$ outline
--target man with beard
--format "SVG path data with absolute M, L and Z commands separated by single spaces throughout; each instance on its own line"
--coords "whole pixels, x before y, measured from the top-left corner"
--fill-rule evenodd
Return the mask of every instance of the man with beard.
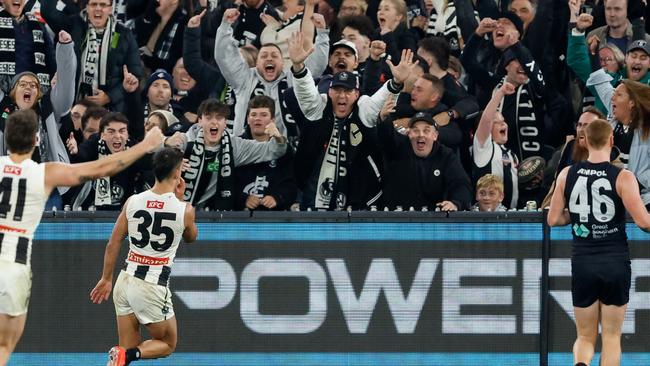
M 298 136 L 297 128 L 287 108 L 283 93 L 289 86 L 288 74 L 283 69 L 284 63 L 281 51 L 275 44 L 265 44 L 260 48 L 255 68 L 249 67 L 242 58 L 233 39 L 233 25 L 241 15 L 237 9 L 229 9 L 224 12 L 223 20 L 217 31 L 214 57 L 225 79 L 235 91 L 236 99 L 234 122 L 232 131 L 235 136 L 240 136 L 244 130 L 248 104 L 251 98 L 257 95 L 266 95 L 276 100 L 276 118 L 277 127 L 284 136 L 294 139 Z M 317 50 L 307 62 L 310 68 L 320 75 L 323 70 L 316 65 L 323 64 L 317 60 L 323 52 Z M 324 47 L 328 44 L 317 37 L 317 47 Z
M 515 86 L 506 81 L 494 94 L 484 111 L 474 135 L 472 148 L 473 166 L 473 179 L 477 181 L 486 174 L 491 174 L 501 178 L 503 182 L 504 204 L 509 209 L 517 208 L 518 197 L 519 199 L 517 170 L 518 166 L 518 160 L 515 154 L 505 146 L 508 139 L 508 126 L 501 113 L 497 110 L 504 97 L 515 93 Z
M 36 18 L 24 10 L 27 0 L 2 0 L 3 9 L 0 13 L 0 38 L 4 40 L 0 53 L 0 89 L 7 94 L 10 90 L 11 82 L 14 75 L 27 71 L 33 72 L 37 77 L 44 93 L 50 89 L 50 79 L 56 70 L 56 62 L 53 56 L 54 47 L 48 35 L 44 25 Z
M 356 74 L 346 71 L 336 73 L 333 77 L 327 94 L 321 94 L 313 83 L 310 71 L 304 63 L 313 48 L 304 49 L 303 36 L 301 32 L 291 38 L 289 49 L 294 79 L 295 94 L 306 122 L 301 127 L 300 141 L 296 155 L 296 179 L 303 192 L 302 209 L 313 208 L 320 210 L 342 210 L 348 207 L 355 209 L 369 208 L 382 196 L 380 170 L 381 156 L 376 147 L 375 132 L 379 112 L 389 94 L 395 96 L 401 89 L 404 82 L 415 66 L 412 60 L 412 51 L 406 49 L 401 56 L 401 61 L 397 67 L 387 60 L 393 76 L 381 89 L 371 96 L 360 96 L 358 78 Z
M 133 166 L 112 177 L 103 177 L 93 181 L 86 182 L 80 189 L 73 201 L 73 210 L 81 208 L 86 210 L 93 206 L 98 210 L 106 210 L 115 211 L 120 210 L 122 206 L 131 195 L 144 189 L 141 187 L 137 187 L 135 183 L 139 172 L 151 168 L 144 166 L 151 161 L 142 158 Z M 126 150 L 135 144 L 129 137 L 128 126 L 129 122 L 124 115 L 118 112 L 111 112 L 102 117 L 100 124 L 100 133 L 94 135 L 79 145 L 76 154 L 71 153 L 71 161 L 77 163 L 97 160 Z
M 605 119 L 604 114 L 594 107 L 588 107 L 580 116 L 576 124 L 576 132 L 575 137 L 571 136 L 564 145 L 559 153 L 559 158 L 555 172 L 553 181 L 547 195 L 543 201 L 541 207 L 548 207 L 556 184 L 555 180 L 561 171 L 566 167 L 587 159 L 588 155 L 584 131 L 588 124 L 597 119 Z M 613 147 L 612 152 L 616 158 L 617 153 L 617 149 Z
M 144 135 L 143 130 L 144 123 L 151 113 L 158 110 L 163 110 L 171 112 L 177 117 L 180 122 L 177 126 L 170 126 L 169 133 L 180 131 L 186 131 L 191 125 L 185 116 L 183 107 L 173 98 L 174 89 L 173 88 L 174 82 L 171 75 L 162 69 L 158 69 L 151 74 L 148 79 L 144 89 L 146 94 L 145 102 L 143 106 L 141 118 L 137 120 L 138 125 L 130 126 L 129 131 L 133 133 L 137 131 L 137 135 L 132 137 L 139 139 Z
M 264 129 L 264 133 L 270 138 L 265 142 L 244 139 L 233 135 L 226 130 L 226 120 L 229 112 L 229 108 L 215 99 L 207 99 L 200 104 L 198 111 L 198 122 L 191 127 L 186 133 L 177 133 L 166 141 L 166 145 L 183 149 L 186 162 L 186 168 L 183 173 L 183 178 L 187 184 L 183 199 L 198 208 L 208 208 L 214 210 L 232 210 L 235 202 L 235 192 L 234 169 L 243 165 L 265 162 L 280 158 L 285 152 L 287 147 L 286 138 L 281 135 L 274 123 L 268 123 Z
M 122 86 L 124 65 L 137 77 L 141 77 L 143 72 L 139 52 L 135 38 L 130 30 L 116 20 L 112 14 L 112 0 L 91 0 L 87 2 L 85 10 L 78 14 L 68 15 L 57 8 L 57 1 L 41 1 L 41 14 L 51 28 L 56 32 L 64 30 L 70 33 L 74 42 L 77 62 L 76 95 L 77 99 L 87 99 L 96 104 L 112 110 L 124 111 L 124 101 L 126 94 Z

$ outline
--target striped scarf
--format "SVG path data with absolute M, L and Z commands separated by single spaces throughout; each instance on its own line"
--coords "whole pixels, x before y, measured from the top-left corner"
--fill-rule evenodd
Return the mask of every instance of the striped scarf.
M 14 18 L 7 12 L 3 10 L 0 13 L 0 86 L 7 94 L 11 85 L 11 79 L 17 74 L 15 61 L 16 45 L 15 43 L 16 37 L 14 26 Z M 41 85 L 44 93 L 49 90 L 50 82 L 50 77 L 46 63 L 46 54 L 45 35 L 43 29 L 37 19 L 32 14 L 25 14 L 23 17 L 23 22 L 28 22 L 33 41 L 34 62 L 33 69 L 29 70 L 36 74 Z
M 119 33 L 116 38 L 114 36 L 117 23 L 112 16 L 109 16 L 108 21 L 102 35 L 99 35 L 96 29 L 89 23 L 86 37 L 82 45 L 81 66 L 81 71 L 77 89 L 78 91 L 77 100 L 85 99 L 85 97 L 94 95 L 99 86 L 106 86 L 107 72 L 107 63 L 109 51 L 113 38 L 119 39 Z M 82 17 L 87 20 L 87 15 L 84 10 Z

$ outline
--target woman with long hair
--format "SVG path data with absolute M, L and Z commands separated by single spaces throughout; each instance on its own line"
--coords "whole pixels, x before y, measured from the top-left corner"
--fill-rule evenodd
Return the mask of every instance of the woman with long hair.
M 612 100 L 611 113 L 613 117 L 611 121 L 614 128 L 614 143 L 621 153 L 620 158 L 627 168 L 634 173 L 641 186 L 641 196 L 646 207 L 650 208 L 650 86 L 631 80 L 625 79 L 616 87 Z

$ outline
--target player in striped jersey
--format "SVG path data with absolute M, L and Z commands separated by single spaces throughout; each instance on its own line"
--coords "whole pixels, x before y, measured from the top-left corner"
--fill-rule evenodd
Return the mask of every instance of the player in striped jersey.
M 90 294 L 92 301 L 97 304 L 107 300 L 111 291 L 113 271 L 122 242 L 128 234 L 130 246 L 125 265 L 116 282 L 113 297 L 117 318 L 119 345 L 110 349 L 108 366 L 123 366 L 141 358 L 146 359 L 166 357 L 175 350 L 177 338 L 177 328 L 170 291 L 168 286 L 171 269 L 181 238 L 189 243 L 196 239 L 198 232 L 194 219 L 196 214 L 191 204 L 182 201 L 186 185 L 181 177 L 182 152 L 173 148 L 166 148 L 154 154 L 153 165 L 156 182 L 152 189 L 129 198 L 117 220 L 106 249 L 102 277 Z M 145 325 L 152 339 L 141 342 L 140 324 Z
M 38 164 L 30 159 L 38 142 L 39 125 L 36 113 L 31 109 L 14 112 L 8 118 L 4 129 L 6 142 L 11 155 L 0 157 L 0 365 L 6 364 L 23 332 L 31 290 L 31 268 L 30 263 L 33 237 L 41 218 L 46 201 L 53 189 L 59 186 L 71 186 L 102 177 L 113 175 L 126 168 L 147 153 L 162 145 L 163 135 L 159 129 L 152 130 L 141 143 L 126 151 L 96 161 L 73 165 L 55 162 Z

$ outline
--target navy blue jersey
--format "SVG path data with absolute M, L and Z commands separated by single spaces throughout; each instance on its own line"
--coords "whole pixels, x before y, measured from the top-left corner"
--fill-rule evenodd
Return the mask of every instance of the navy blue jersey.
M 569 168 L 564 191 L 564 195 L 571 219 L 573 239 L 573 256 L 608 256 L 619 257 L 628 255 L 627 237 L 625 230 L 625 209 L 622 200 L 616 191 L 616 181 L 621 170 L 608 162 L 594 163 L 583 161 L 575 164 Z

